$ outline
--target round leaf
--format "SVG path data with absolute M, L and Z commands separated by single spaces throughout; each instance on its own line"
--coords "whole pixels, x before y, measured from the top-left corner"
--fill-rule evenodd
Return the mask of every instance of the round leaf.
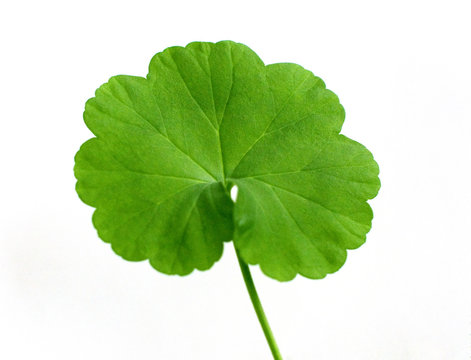
M 245 45 L 227 41 L 216 43 L 195 42 L 184 47 L 170 47 L 151 60 L 148 77 L 115 76 L 97 90 L 96 96 L 87 102 L 84 115 L 85 123 L 96 137 L 83 144 L 76 157 L 77 192 L 84 202 L 96 208 L 93 221 L 100 237 L 111 244 L 114 251 L 125 259 L 137 261 L 148 259 L 153 267 L 164 273 L 185 275 L 195 269 L 206 270 L 221 257 L 224 241 L 233 240 L 243 259 L 250 264 L 259 264 L 265 274 L 279 280 L 290 280 L 298 274 L 311 278 L 320 278 L 339 269 L 346 260 L 346 250 L 356 248 L 364 242 L 373 216 L 367 200 L 373 198 L 379 190 L 378 167 L 371 154 L 364 146 L 339 134 L 345 115 L 336 95 L 326 88 L 322 80 L 298 65 L 286 63 L 265 66 L 258 56 Z M 230 188 L 235 185 L 240 189 L 235 205 L 230 198 Z

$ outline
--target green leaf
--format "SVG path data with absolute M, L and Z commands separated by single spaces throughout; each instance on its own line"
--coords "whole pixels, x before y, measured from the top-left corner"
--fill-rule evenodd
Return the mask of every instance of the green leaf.
M 250 264 L 258 264 L 266 275 L 285 282 L 300 274 L 309 278 L 320 278 L 339 269 L 346 260 L 346 249 L 354 249 L 364 243 L 373 215 L 366 201 L 376 196 L 380 186 L 378 177 L 379 169 L 370 152 L 360 144 L 339 134 L 345 115 L 336 95 L 325 88 L 323 81 L 298 65 L 286 63 L 265 66 L 258 56 L 245 45 L 223 40 L 217 44 L 196 42 L 183 47 L 172 47 L 155 55 L 151 62 L 148 77 L 115 76 L 97 90 L 96 96 L 87 102 L 84 115 L 85 123 L 96 137 L 83 144 L 76 156 L 77 193 L 84 202 L 96 208 L 92 219 L 100 237 L 111 244 L 114 251 L 125 259 L 137 261 L 148 259 L 153 267 L 164 273 L 185 275 L 196 269 L 207 270 L 222 256 L 223 242 L 232 240 L 244 260 Z M 235 185 L 240 189 L 235 205 L 229 197 L 230 188 Z

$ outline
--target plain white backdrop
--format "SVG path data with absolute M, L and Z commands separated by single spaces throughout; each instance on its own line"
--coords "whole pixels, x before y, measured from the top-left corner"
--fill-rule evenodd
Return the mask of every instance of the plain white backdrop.
M 90 221 L 93 209 L 80 202 L 74 190 L 73 157 L 80 144 L 92 136 L 82 121 L 84 102 L 113 74 L 146 75 L 150 57 L 167 47 L 195 41 L 235 40 L 251 47 L 266 63 L 295 62 L 314 72 L 338 95 L 348 114 L 342 133 L 368 146 L 381 167 L 382 190 L 371 204 L 376 215 L 365 246 L 349 253 L 346 265 L 338 272 L 318 282 L 298 277 L 286 284 L 264 277 L 256 266 L 251 271 L 285 360 L 468 360 L 471 355 L 471 142 L 470 1 L 230 1 L 4 1 L 0 7 L 0 167 L 0 358 L 7 360 L 39 359 L 98 360 L 161 359 L 165 360 L 232 359 L 267 360 L 271 357 L 240 275 L 231 243 L 226 246 L 223 258 L 208 272 L 195 272 L 187 277 L 165 276 L 153 270 L 146 262 L 134 263 L 124 261 L 99 239 Z

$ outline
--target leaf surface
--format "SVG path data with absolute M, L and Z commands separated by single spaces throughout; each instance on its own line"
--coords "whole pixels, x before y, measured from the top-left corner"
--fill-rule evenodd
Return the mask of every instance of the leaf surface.
M 265 274 L 279 280 L 289 280 L 298 274 L 311 278 L 320 278 L 339 269 L 346 260 L 346 250 L 356 248 L 363 243 L 371 226 L 372 212 L 366 201 L 374 197 L 379 190 L 378 167 L 371 154 L 364 146 L 339 134 L 345 115 L 336 95 L 326 88 L 322 80 L 298 65 L 285 63 L 266 66 L 254 52 L 244 45 L 224 40 L 216 44 L 196 42 L 183 47 L 173 47 L 155 55 L 150 64 L 147 78 L 117 75 L 98 89 L 95 97 L 87 102 L 84 114 L 85 123 L 96 137 L 83 144 L 76 157 L 77 192 L 84 202 L 96 208 L 93 221 L 100 237 L 111 244 L 114 251 L 125 259 L 137 261 L 148 259 L 153 267 L 164 273 L 185 275 L 195 269 L 206 270 L 221 257 L 224 242 L 232 240 L 246 262 L 259 265 Z M 236 184 L 240 192 L 235 204 L 230 200 L 229 191 Z

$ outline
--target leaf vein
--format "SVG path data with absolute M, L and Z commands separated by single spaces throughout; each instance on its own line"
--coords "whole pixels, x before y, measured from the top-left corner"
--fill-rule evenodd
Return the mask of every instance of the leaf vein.
M 143 120 L 150 125 L 151 125 L 152 129 L 154 129 L 156 133 L 164 139 L 165 139 L 183 154 L 189 158 L 193 163 L 199 167 L 210 176 L 213 180 L 217 181 L 217 179 L 206 169 L 194 159 L 191 155 L 184 151 L 174 143 L 171 139 L 160 132 L 154 124 L 153 124 L 147 119 L 140 114 L 133 108 L 124 102 L 120 99 L 116 97 L 114 97 L 115 99 L 128 109 L 135 113 L 139 118 Z M 116 119 L 115 117 L 112 118 Z
M 304 83 L 307 79 L 309 77 L 309 73 L 296 87 L 292 92 L 281 108 L 274 116 L 267 125 L 262 133 L 255 141 L 247 150 L 241 158 L 237 164 L 232 172 L 233 174 L 248 154 L 253 148 L 264 136 L 268 134 L 267 132 L 269 128 L 275 120 L 284 109 L 294 95 Z

